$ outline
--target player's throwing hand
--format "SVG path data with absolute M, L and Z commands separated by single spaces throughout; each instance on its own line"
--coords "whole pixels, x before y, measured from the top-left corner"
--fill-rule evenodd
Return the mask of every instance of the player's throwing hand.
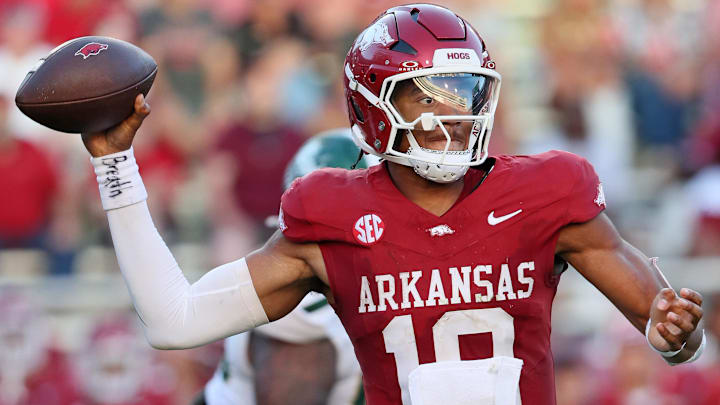
M 96 133 L 83 133 L 82 138 L 84 145 L 93 157 L 105 156 L 110 154 L 127 150 L 131 147 L 134 136 L 144 120 L 149 114 L 151 110 L 149 105 L 142 94 L 138 94 L 135 100 L 133 114 L 116 126 L 102 132 Z

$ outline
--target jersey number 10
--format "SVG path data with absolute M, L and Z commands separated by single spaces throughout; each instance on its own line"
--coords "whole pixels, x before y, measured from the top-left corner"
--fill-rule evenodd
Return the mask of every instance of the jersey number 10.
M 436 361 L 460 361 L 459 335 L 491 333 L 493 345 L 493 356 L 504 356 L 513 357 L 514 329 L 513 317 L 501 308 L 485 308 L 479 309 L 462 310 L 446 312 L 438 320 L 433 327 L 433 336 Z M 386 352 L 394 355 L 396 364 L 398 381 L 403 393 L 403 403 L 409 402 L 408 396 L 408 376 L 410 372 L 419 366 L 418 353 L 412 321 L 412 315 L 395 316 L 383 330 Z

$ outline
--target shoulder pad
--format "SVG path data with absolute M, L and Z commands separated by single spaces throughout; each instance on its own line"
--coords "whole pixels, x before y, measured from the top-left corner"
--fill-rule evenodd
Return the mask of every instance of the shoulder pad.
M 606 206 L 602 185 L 591 163 L 584 158 L 569 152 L 553 150 L 537 156 L 543 158 L 548 166 L 546 174 L 549 181 L 558 182 L 563 191 L 565 212 L 565 222 L 570 223 L 580 223 L 588 221 L 598 215 Z
M 282 196 L 280 214 L 280 228 L 286 238 L 296 242 L 308 242 L 339 241 L 352 242 L 351 228 L 353 224 L 346 224 L 347 220 L 348 205 L 357 200 L 356 195 L 362 193 L 361 188 L 368 183 L 365 180 L 365 170 L 350 170 L 331 168 L 323 168 L 315 171 L 294 181 Z

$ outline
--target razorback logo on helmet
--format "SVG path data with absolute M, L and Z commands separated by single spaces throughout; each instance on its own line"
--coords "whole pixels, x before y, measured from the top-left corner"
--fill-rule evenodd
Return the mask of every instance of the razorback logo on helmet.
M 379 22 L 372 25 L 363 32 L 362 36 L 358 42 L 358 46 L 361 52 L 363 52 L 369 48 L 373 43 L 379 43 L 386 46 L 395 41 L 389 34 L 388 27 L 384 22 Z
M 82 56 L 84 60 L 91 56 L 98 55 L 102 51 L 108 49 L 109 45 L 96 42 L 92 42 L 86 44 L 81 48 L 73 55 L 78 56 Z
M 356 221 L 353 230 L 353 234 L 356 240 L 362 244 L 368 246 L 378 242 L 384 234 L 385 226 L 381 218 L 375 214 L 365 214 Z

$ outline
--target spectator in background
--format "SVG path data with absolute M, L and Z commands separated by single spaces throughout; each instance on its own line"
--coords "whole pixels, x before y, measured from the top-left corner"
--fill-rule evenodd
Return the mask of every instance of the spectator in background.
M 243 81 L 245 92 L 244 112 L 235 121 L 216 136 L 216 149 L 212 150 L 207 166 L 207 176 L 211 181 L 211 204 L 210 213 L 216 234 L 217 260 L 221 261 L 235 256 L 240 252 L 247 252 L 274 230 L 265 227 L 265 218 L 277 214 L 283 189 L 282 179 L 286 165 L 305 139 L 305 135 L 299 131 L 297 126 L 285 120 L 287 112 L 282 110 L 281 97 L 276 96 L 285 91 L 282 86 L 305 55 L 305 48 L 301 42 L 288 39 L 272 45 L 249 69 Z M 294 101 L 300 105 L 304 101 L 301 97 Z M 249 232 L 241 232 L 242 229 L 254 229 Z
M 11 102 L 0 95 L 0 189 L 5 190 L 4 194 L 0 201 L 0 249 L 22 248 L 43 249 L 49 253 L 51 272 L 57 274 L 66 274 L 71 271 L 74 252 L 58 248 L 50 234 L 52 223 L 55 218 L 55 211 L 60 203 L 58 185 L 60 174 L 57 169 L 58 165 L 51 165 L 47 153 L 30 142 L 13 136 L 7 126 L 7 117 Z
M 172 399 L 172 404 L 186 405 L 193 403 L 197 393 L 203 389 L 204 385 L 212 376 L 216 368 L 222 357 L 223 349 L 223 339 L 207 345 L 191 349 L 167 351 L 156 351 L 159 361 L 171 368 L 174 383 Z
M 173 391 L 178 387 L 171 370 L 156 361 L 153 351 L 143 342 L 141 333 L 128 313 L 118 313 L 101 318 L 93 327 L 87 341 L 78 357 L 74 373 L 77 377 L 82 394 L 76 405 L 171 405 Z
M 159 2 L 153 7 L 143 11 L 140 17 L 140 32 L 143 39 L 142 44 L 158 61 L 163 67 L 164 79 L 173 91 L 187 108 L 189 113 L 199 116 L 206 101 L 204 89 L 206 77 L 204 73 L 202 60 L 203 52 L 210 42 L 214 33 L 213 24 L 209 11 L 203 7 L 203 3 L 192 0 L 172 0 Z
M 31 68 L 36 65 L 40 59 L 46 56 L 52 47 L 42 40 L 42 30 L 46 24 L 44 10 L 41 5 L 30 3 L 19 3 L 0 8 L 0 78 L 0 94 L 9 100 L 13 100 L 17 90 Z M 26 117 L 17 109 L 9 109 L 8 124 L 12 132 L 17 136 L 32 139 L 37 139 L 50 131 Z
M 134 13 L 134 10 L 121 2 L 115 2 L 108 9 L 101 20 L 98 21 L 93 30 L 93 35 L 107 36 L 133 43 L 137 43 L 138 33 L 139 29 L 137 17 Z
M 313 0 L 298 3 L 297 12 L 300 24 L 300 28 L 306 37 L 309 46 L 313 48 L 314 52 L 329 52 L 337 56 L 341 66 L 345 55 L 357 35 L 364 28 L 364 24 L 355 25 L 356 14 L 352 10 L 358 6 L 350 2 L 325 2 L 321 0 Z M 377 12 L 383 11 L 378 7 Z
M 625 54 L 627 82 L 631 91 L 639 140 L 646 146 L 669 147 L 668 158 L 676 161 L 680 157 L 675 151 L 688 132 L 698 85 L 697 80 L 701 48 L 701 27 L 699 14 L 701 10 L 690 2 L 673 2 L 669 0 L 640 0 L 636 2 L 615 2 L 615 20 L 621 31 L 622 47 Z
M 644 336 L 638 335 L 632 327 L 623 319 L 617 318 L 607 326 L 609 338 L 603 339 L 602 353 L 594 353 L 595 356 L 602 356 L 607 358 L 608 364 L 602 367 L 594 379 L 596 390 L 594 397 L 590 404 L 595 405 L 645 405 L 649 404 L 664 405 L 691 405 L 674 394 L 666 392 L 659 379 L 662 374 L 668 371 L 660 357 L 650 349 Z M 609 346 L 606 342 L 613 342 Z
M 204 2 L 211 13 L 213 19 L 226 29 L 232 27 L 241 25 L 247 18 L 247 15 L 253 2 L 249 1 L 225 0 L 204 0 Z
M 104 1 L 88 0 L 34 0 L 38 3 L 42 3 L 46 7 L 47 17 L 44 36 L 46 41 L 55 46 L 76 37 L 91 35 L 94 31 L 98 22 L 102 20 L 110 8 L 117 4 L 122 2 L 122 0 L 108 0 Z
M 316 115 L 319 109 L 323 108 L 329 92 L 335 88 L 334 84 L 342 83 L 341 71 L 342 61 L 331 53 L 324 52 L 322 53 L 311 53 L 302 61 L 300 65 L 287 76 L 281 86 L 284 90 L 278 94 L 282 113 L 280 117 L 285 120 L 286 124 L 303 129 L 316 117 L 322 120 L 332 118 L 323 115 Z M 344 107 L 345 102 L 339 102 L 334 106 Z M 343 119 L 347 120 L 347 114 L 342 114 Z M 300 104 L 297 100 L 303 100 Z
M 337 77 L 337 81 L 330 83 L 326 89 L 323 97 L 320 101 L 321 103 L 316 108 L 316 113 L 305 117 L 303 133 L 319 133 L 334 128 L 348 127 L 347 119 L 348 115 L 346 104 L 347 102 L 344 96 L 344 90 L 342 84 L 342 78 L 337 76 L 342 73 L 339 71 L 329 71 L 327 74 Z M 342 64 L 335 63 L 334 66 L 342 67 Z
M 716 1 L 709 1 L 704 14 L 702 36 L 704 41 L 703 54 L 699 63 L 702 67 L 700 78 L 701 82 L 700 85 L 701 95 L 700 122 L 708 122 L 709 125 L 715 128 L 720 128 L 720 86 L 720 2 Z M 702 150 L 693 150 L 694 153 L 702 152 Z
M 588 405 L 590 397 L 590 388 L 587 383 L 589 376 L 583 363 L 581 357 L 569 357 L 555 361 L 555 372 L 557 399 L 557 404 L 568 405 Z
M 567 150 L 587 158 L 594 166 L 604 184 L 610 208 L 620 206 L 626 199 L 630 185 L 627 173 L 632 168 L 634 149 L 634 137 L 629 99 L 621 79 L 620 64 L 620 55 L 617 51 L 617 35 L 601 0 L 558 0 L 541 25 L 542 38 L 540 49 L 544 51 L 549 83 L 548 93 L 551 117 L 551 125 L 538 129 L 523 148 L 526 153 L 539 153 L 551 149 Z
M 301 32 L 299 20 L 295 7 L 296 0 L 267 0 L 262 2 L 256 1 L 248 2 L 248 8 L 245 20 L 231 26 L 227 27 L 227 32 L 236 48 L 244 67 L 248 67 L 265 52 L 265 46 L 281 40 L 287 37 L 300 38 L 304 36 Z
M 344 58 L 348 48 L 366 23 L 358 23 L 357 13 L 361 8 L 360 3 L 346 2 L 323 3 L 318 0 L 298 2 L 294 12 L 297 17 L 298 24 L 297 29 L 302 32 L 306 56 L 299 65 L 286 79 L 280 101 L 287 123 L 291 125 L 300 125 L 305 133 L 317 133 L 334 128 L 347 126 L 346 102 L 342 85 L 344 72 Z M 364 6 L 372 9 L 375 16 L 384 9 L 382 2 L 374 1 Z M 297 103 L 300 98 L 303 102 Z
M 0 405 L 35 405 L 42 404 L 65 405 L 77 405 L 78 393 L 72 375 L 67 356 L 53 345 L 53 338 L 48 321 L 34 304 L 30 298 L 16 291 L 5 288 L 0 290 L 0 364 Z
M 717 148 L 715 158 L 712 163 L 702 169 L 689 180 L 685 187 L 689 203 L 694 213 L 694 229 L 689 254 L 693 256 L 720 256 L 720 148 Z
M 689 143 L 687 158 L 683 163 L 684 168 L 694 175 L 686 183 L 685 191 L 689 207 L 693 210 L 694 227 L 689 250 L 689 255 L 702 256 L 720 255 L 720 27 L 720 2 L 709 2 L 705 15 L 704 38 L 705 42 L 702 67 L 701 86 L 702 91 L 700 101 L 699 118 Z
M 241 111 L 244 93 L 241 83 L 242 67 L 242 62 L 239 55 L 230 39 L 221 35 L 214 35 L 204 48 L 200 57 L 205 76 L 204 89 L 206 100 L 203 116 L 204 121 L 203 130 L 212 133 L 216 133 L 230 125 Z M 209 141 L 211 137 L 203 136 L 204 141 Z
M 553 349 L 555 365 L 554 369 L 556 382 L 556 403 L 562 405 L 589 405 L 594 393 L 593 387 L 585 383 L 592 379 L 591 371 L 583 355 L 583 349 L 585 346 L 586 338 L 582 336 L 568 336 L 556 335 L 553 339 L 552 345 Z

